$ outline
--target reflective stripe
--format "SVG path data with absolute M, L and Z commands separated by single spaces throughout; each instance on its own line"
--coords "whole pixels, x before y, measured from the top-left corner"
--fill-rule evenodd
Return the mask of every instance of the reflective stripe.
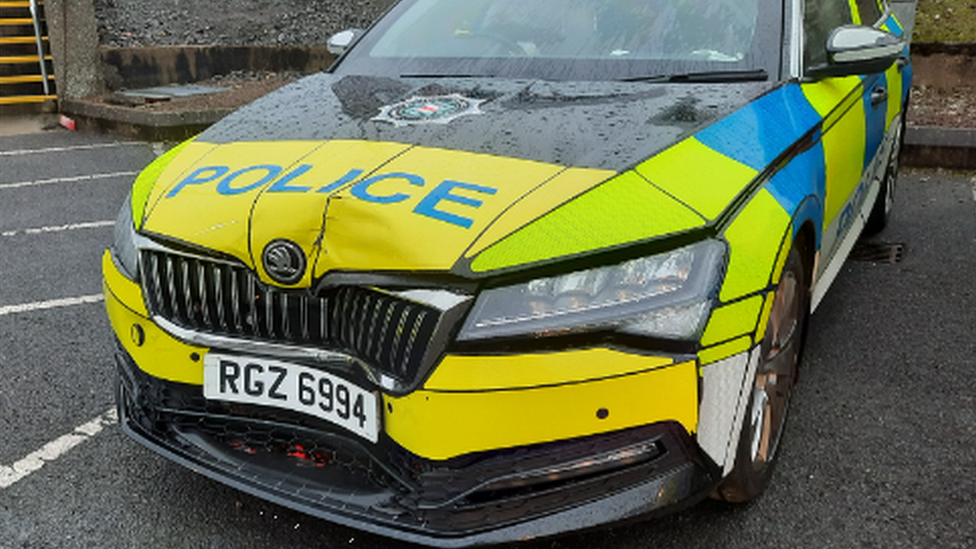
M 748 402 L 742 396 L 751 392 L 742 390 L 751 379 L 750 374 L 755 370 L 756 360 L 750 358 L 750 353 L 741 353 L 718 362 L 702 369 L 702 398 L 700 409 L 697 441 L 700 447 L 720 466 L 733 463 L 744 411 L 741 402 Z M 730 467 L 724 467 L 727 473 Z M 754 358 L 758 353 L 751 353 Z
M 723 234 L 731 246 L 730 260 L 725 280 L 720 295 L 722 302 L 728 302 L 766 287 L 777 258 L 783 235 L 789 230 L 791 217 L 768 190 L 762 188 L 746 206 Z
M 775 299 L 776 293 L 774 290 L 766 294 L 764 303 L 759 318 L 757 331 L 755 337 L 756 342 L 761 342 L 764 338 Z
M 465 256 L 470 258 L 551 210 L 555 204 L 563 204 L 616 175 L 614 171 L 582 168 L 568 168 L 532 190 L 512 205 L 479 236 L 470 249 L 465 252 Z
M 131 201 L 132 217 L 136 226 L 141 227 L 147 203 L 154 186 L 161 175 L 175 158 L 179 154 L 191 143 L 192 139 L 180 144 L 158 157 L 138 175 L 133 185 Z
M 891 96 L 885 73 L 864 77 L 864 91 L 862 103 L 864 111 L 865 129 L 865 147 L 862 170 L 866 170 L 870 165 L 878 151 L 886 131 L 888 116 L 887 103 L 896 100 L 897 96 Z M 873 95 L 882 90 L 890 97 L 883 104 L 873 105 Z
M 721 342 L 755 331 L 758 319 L 763 303 L 763 297 L 757 295 L 741 301 L 715 309 L 712 313 L 705 331 L 701 339 L 701 344 L 706 347 Z
M 775 265 L 772 269 L 770 283 L 772 285 L 778 284 L 794 241 L 794 234 L 797 229 L 795 227 L 792 231 L 787 231 L 779 250 Z
M 533 262 L 541 261 L 610 247 L 692 229 L 704 225 L 704 219 L 647 181 L 632 170 L 593 189 L 535 221 L 477 256 L 472 264 L 472 271 L 483 272 Z
M 810 103 L 825 119 L 822 130 L 822 139 L 825 168 L 825 189 L 824 226 L 828 225 L 840 211 L 858 183 L 863 169 L 866 134 L 864 109 L 862 103 L 860 77 L 853 76 L 845 78 L 833 78 L 802 86 L 803 91 Z
M 889 97 L 887 104 L 887 108 L 885 124 L 885 133 L 889 130 L 891 123 L 895 119 L 902 108 L 903 86 L 902 76 L 897 63 L 886 71 L 885 75 L 888 87 Z
M 815 137 L 816 141 L 810 149 L 796 156 L 782 169 L 775 174 L 766 185 L 766 189 L 772 194 L 786 211 L 794 215 L 802 202 L 811 196 L 823 197 L 825 193 L 826 176 L 825 169 L 824 149 L 818 133 Z M 813 218 L 815 228 L 819 231 L 823 224 L 821 208 L 812 208 L 809 213 Z M 797 225 L 793 230 L 799 230 Z
M 734 340 L 701 350 L 698 354 L 700 363 L 703 367 L 743 352 L 751 348 L 753 344 L 753 340 L 752 336 L 744 336 Z
M 891 13 L 889 17 L 885 23 L 882 28 L 896 35 L 903 36 L 904 30 L 894 13 Z
M 803 135 L 817 126 L 821 118 L 805 99 L 801 88 L 793 83 L 769 93 L 697 134 L 696 138 L 710 148 L 758 171 L 762 171 Z
M 706 218 L 714 219 L 724 211 L 730 203 L 758 174 L 757 170 L 718 152 L 694 138 L 688 138 L 637 166 L 636 171 L 654 184 L 691 207 Z M 696 185 L 689 185 L 688 181 L 695 181 Z
M 858 25 L 862 24 L 862 22 L 856 0 L 848 0 L 851 15 L 853 24 Z
M 174 153 L 173 157 L 165 163 L 157 177 L 154 178 L 150 175 L 145 178 L 140 175 L 136 182 L 142 180 L 142 184 L 150 188 L 145 204 L 145 209 L 142 221 L 144 223 L 162 197 L 173 189 L 178 183 L 182 181 L 195 164 L 201 161 L 216 148 L 216 144 L 191 140 L 180 145 L 179 154 Z M 145 190 L 136 191 L 134 188 L 133 193 L 134 199 Z M 163 155 L 156 160 L 159 161 L 167 155 Z M 151 169 L 153 164 L 149 164 Z

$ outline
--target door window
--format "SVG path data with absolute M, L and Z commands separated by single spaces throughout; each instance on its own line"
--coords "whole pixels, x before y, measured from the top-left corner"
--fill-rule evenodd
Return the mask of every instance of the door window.
M 804 4 L 804 27 L 805 37 L 804 60 L 806 67 L 818 66 L 827 63 L 826 43 L 833 29 L 843 25 L 852 23 L 850 5 L 847 0 L 806 0 Z

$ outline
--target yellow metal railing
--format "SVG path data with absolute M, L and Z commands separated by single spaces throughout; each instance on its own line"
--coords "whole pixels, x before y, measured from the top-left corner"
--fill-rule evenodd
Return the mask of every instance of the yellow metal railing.
M 0 76 L 0 84 L 9 84 L 32 83 L 40 83 L 44 81 L 44 76 L 39 74 L 32 74 L 29 75 Z M 55 76 L 51 75 L 47 77 L 53 80 Z
M 4 35 L 0 37 L 0 105 L 36 103 L 57 99 L 50 87 L 54 77 L 48 73 L 48 64 L 52 59 L 51 55 L 46 53 L 48 38 L 42 33 L 43 19 L 39 1 L 33 0 L 0 0 L 0 26 L 5 27 Z

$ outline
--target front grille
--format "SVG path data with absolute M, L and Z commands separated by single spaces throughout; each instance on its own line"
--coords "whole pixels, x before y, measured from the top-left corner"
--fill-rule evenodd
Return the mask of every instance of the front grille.
M 432 346 L 441 324 L 442 313 L 437 309 L 373 288 L 342 286 L 327 289 L 315 294 L 306 290 L 285 290 L 264 284 L 246 266 L 154 250 L 143 250 L 142 255 L 143 291 L 151 312 L 183 328 L 214 335 L 343 351 L 406 383 L 412 382 L 424 368 L 440 351 Z

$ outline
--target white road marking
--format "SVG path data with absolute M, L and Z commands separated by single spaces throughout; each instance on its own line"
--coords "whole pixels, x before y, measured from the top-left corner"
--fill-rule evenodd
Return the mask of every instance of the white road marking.
M 118 421 L 116 409 L 112 408 L 94 419 L 78 427 L 71 433 L 62 436 L 46 444 L 41 448 L 9 466 L 0 465 L 0 489 L 7 488 L 40 469 L 48 462 L 52 462 L 62 456 L 70 450 L 101 432 L 105 426 L 116 424 Z
M 0 156 L 19 156 L 33 154 L 46 154 L 60 152 L 65 152 L 83 150 L 89 150 L 125 146 L 145 145 L 147 142 L 118 142 L 97 144 L 68 146 L 62 147 L 53 147 L 37 149 L 26 149 L 6 151 L 0 151 Z
M 105 220 L 103 221 L 86 222 L 36 228 L 32 228 L 20 230 L 11 230 L 0 233 L 0 236 L 5 237 L 15 236 L 21 234 L 31 235 L 66 231 L 82 229 L 101 228 L 114 226 L 115 220 Z
M 83 304 L 98 303 L 104 301 L 104 294 L 93 294 L 95 295 L 82 296 L 70 298 L 66 298 L 37 302 L 14 305 L 9 305 L 0 307 L 0 316 L 10 314 L 35 311 L 79 305 Z
M 131 177 L 136 175 L 140 172 L 134 171 L 119 172 L 96 174 L 57 178 L 44 179 L 40 180 L 0 184 L 0 189 L 10 189 L 35 186 L 62 183 L 85 181 L 91 181 L 116 178 L 125 177 Z

